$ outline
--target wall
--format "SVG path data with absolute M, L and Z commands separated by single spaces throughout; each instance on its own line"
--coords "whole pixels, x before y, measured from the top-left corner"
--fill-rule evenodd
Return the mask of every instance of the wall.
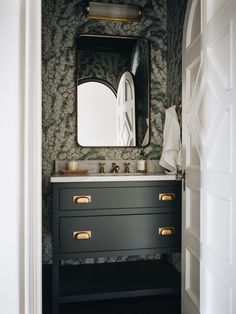
M 168 16 L 167 22 L 168 40 L 167 60 L 168 67 L 167 90 L 167 106 L 169 107 L 176 104 L 180 100 L 182 99 L 182 43 L 183 27 L 185 15 L 187 0 L 167 0 Z
M 0 61 L 1 74 L 0 77 L 0 84 L 1 104 L 0 108 L 1 120 L 0 126 L 1 158 L 1 164 L 3 165 L 1 173 L 1 181 L 0 185 L 1 191 L 0 248 L 1 253 L 0 266 L 0 312 L 3 313 L 15 314 L 20 313 L 20 224 L 20 219 L 22 212 L 22 177 L 21 166 L 23 129 L 22 120 L 22 116 L 23 106 L 21 90 L 24 77 L 23 76 L 21 64 L 23 58 L 21 54 L 22 50 L 21 40 L 23 33 L 21 17 L 23 1 L 16 0 L 10 1 L 4 0 L 0 2 L 0 36 L 1 40 Z
M 43 144 L 42 148 L 43 152 L 43 237 L 43 263 L 50 263 L 52 254 L 51 235 L 51 203 L 49 178 L 53 172 L 53 166 L 56 159 L 64 160 L 69 159 L 137 159 L 141 150 L 137 148 L 96 148 L 83 148 L 78 146 L 76 136 L 76 63 L 76 41 L 80 33 L 105 34 L 123 36 L 139 36 L 147 38 L 151 45 L 151 93 L 150 97 L 151 119 L 151 135 L 150 144 L 144 150 L 147 159 L 158 159 L 161 153 L 162 133 L 164 118 L 164 111 L 167 105 L 167 0 L 148 1 L 144 0 L 121 1 L 124 3 L 140 4 L 143 8 L 143 15 L 140 23 L 102 22 L 87 20 L 84 15 L 84 8 L 87 2 L 82 0 L 43 0 L 42 29 L 43 40 L 42 47 L 42 71 L 43 93 Z
M 124 73 L 126 71 L 130 70 L 130 65 L 131 61 L 129 55 L 120 53 L 110 53 L 98 52 L 80 51 L 77 55 L 77 61 L 79 65 L 77 69 L 78 80 L 86 79 L 91 78 L 95 78 L 104 80 L 110 83 L 116 92 L 117 92 L 119 82 L 120 78 L 120 73 Z

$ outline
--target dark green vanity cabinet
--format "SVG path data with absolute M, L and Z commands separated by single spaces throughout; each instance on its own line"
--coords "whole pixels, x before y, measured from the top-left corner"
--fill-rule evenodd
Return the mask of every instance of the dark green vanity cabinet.
M 131 262 L 99 263 L 91 264 L 69 265 L 62 261 L 93 257 L 141 256 L 157 253 L 168 253 L 180 251 L 181 241 L 181 186 L 179 181 L 143 181 L 127 182 L 91 182 L 69 183 L 53 183 L 53 304 L 54 314 L 59 314 L 59 303 L 153 295 L 157 294 L 180 293 L 180 276 L 173 266 L 163 259 L 159 260 L 140 260 Z

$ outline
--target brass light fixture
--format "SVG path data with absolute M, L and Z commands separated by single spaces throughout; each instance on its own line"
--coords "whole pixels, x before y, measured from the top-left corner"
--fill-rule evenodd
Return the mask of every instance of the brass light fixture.
M 86 8 L 87 18 L 92 19 L 102 20 L 121 21 L 129 21 L 138 22 L 140 18 L 141 14 L 141 11 L 139 6 L 135 5 L 125 5 L 119 4 L 105 3 L 93 2 L 89 2 L 89 6 L 87 7 Z

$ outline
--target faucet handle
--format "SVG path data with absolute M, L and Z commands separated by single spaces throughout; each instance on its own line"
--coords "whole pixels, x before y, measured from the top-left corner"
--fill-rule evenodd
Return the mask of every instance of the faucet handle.
M 129 173 L 130 171 L 129 167 L 130 163 L 128 162 L 123 164 L 125 165 L 125 173 Z
M 99 165 L 99 173 L 105 173 L 104 167 L 105 163 L 106 162 L 100 162 Z

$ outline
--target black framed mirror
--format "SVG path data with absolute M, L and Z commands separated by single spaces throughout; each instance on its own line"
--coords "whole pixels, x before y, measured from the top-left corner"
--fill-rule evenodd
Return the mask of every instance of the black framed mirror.
M 126 147 L 140 147 L 148 145 L 150 136 L 149 121 L 149 41 L 143 38 L 105 36 L 83 34 L 79 36 L 77 46 L 77 140 L 79 145 L 86 147 L 113 147 L 117 146 Z

